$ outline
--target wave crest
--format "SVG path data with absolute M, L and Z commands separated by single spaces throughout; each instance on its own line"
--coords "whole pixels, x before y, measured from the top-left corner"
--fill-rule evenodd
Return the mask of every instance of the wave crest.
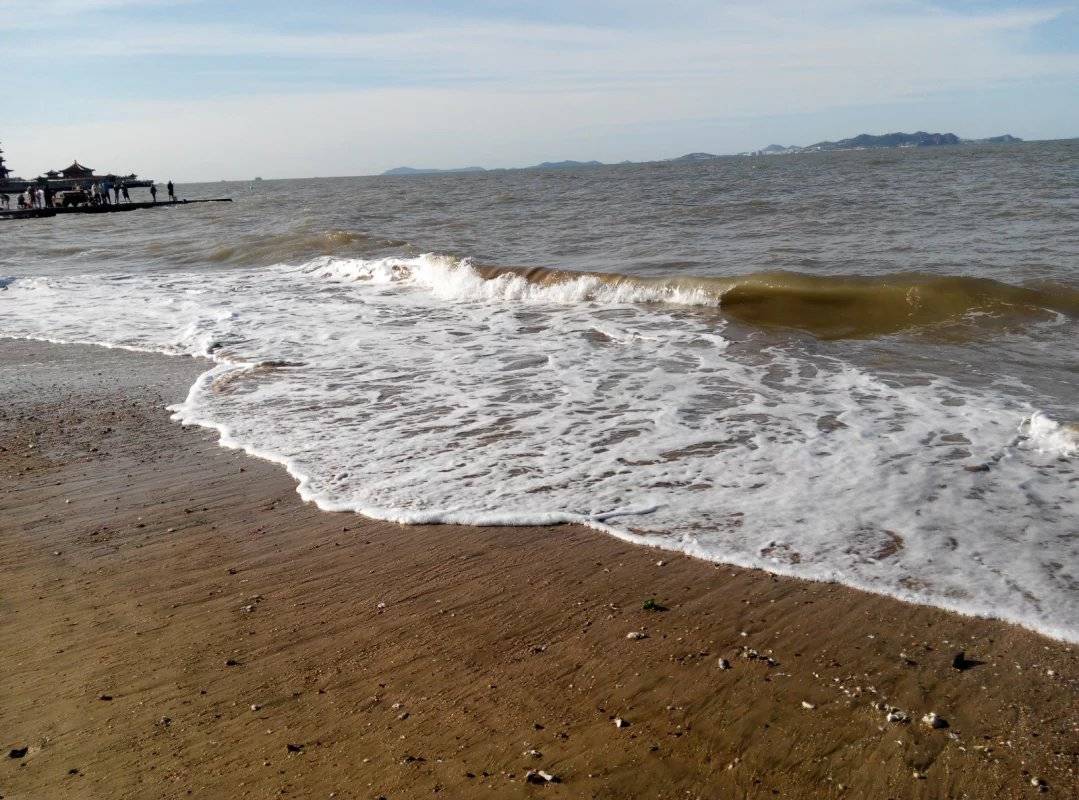
M 446 300 L 473 301 L 521 301 L 563 303 L 660 303 L 721 308 L 724 314 L 742 322 L 759 326 L 797 328 L 823 339 L 866 338 L 915 329 L 925 330 L 978 317 L 1021 322 L 1043 320 L 1058 314 L 1079 319 L 1079 291 L 1066 286 L 1046 284 L 1036 287 L 1018 286 L 983 278 L 905 274 L 847 277 L 810 275 L 786 272 L 760 273 L 729 277 L 639 277 L 608 273 L 581 273 L 536 267 L 526 268 L 483 265 L 439 255 L 428 254 L 418 257 L 369 260 L 323 257 L 307 263 L 301 269 L 329 278 L 415 286 Z

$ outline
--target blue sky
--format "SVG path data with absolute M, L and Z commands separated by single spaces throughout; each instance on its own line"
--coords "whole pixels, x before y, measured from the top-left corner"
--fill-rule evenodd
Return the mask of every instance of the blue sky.
M 946 130 L 973 137 L 1009 132 L 1029 139 L 1079 136 L 1079 2 L 930 0 L 795 0 L 531 2 L 500 0 L 387 2 L 206 0 L 0 0 L 0 53 L 5 71 L 0 96 L 7 111 L 0 136 L 12 167 L 28 175 L 78 159 L 95 167 L 183 180 L 376 173 L 391 166 L 511 166 L 564 158 L 634 160 L 676 156 L 688 151 L 737 152 L 773 143 L 802 144 L 869 131 Z

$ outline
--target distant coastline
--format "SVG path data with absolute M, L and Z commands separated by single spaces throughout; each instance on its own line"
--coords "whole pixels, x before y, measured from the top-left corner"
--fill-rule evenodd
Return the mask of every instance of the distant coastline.
M 433 174 L 470 173 L 479 173 L 495 171 L 504 171 L 503 167 L 491 169 L 478 166 L 446 169 L 430 168 L 416 168 L 403 166 L 384 171 L 381 175 L 388 176 L 399 176 Z M 520 168 L 504 168 L 508 169 L 526 169 L 549 170 L 585 168 L 604 166 L 610 166 L 599 161 L 581 161 L 567 160 L 556 162 L 543 162 L 539 164 Z M 626 161 L 621 163 L 635 163 Z M 719 156 L 710 156 L 714 158 Z
M 914 133 L 903 133 L 899 132 L 880 135 L 861 134 L 857 136 L 836 141 L 824 141 L 806 146 L 786 146 L 774 144 L 745 155 L 764 155 L 870 149 L 889 149 L 934 147 L 967 144 L 1011 144 L 1024 142 L 1021 138 L 1008 134 L 980 139 L 963 139 L 953 133 L 930 133 L 919 131 Z
M 637 162 L 625 161 L 612 164 L 595 160 L 583 161 L 574 160 L 548 161 L 529 166 L 512 168 L 486 168 L 479 166 L 446 169 L 434 168 L 397 167 L 381 172 L 382 176 L 405 176 L 439 174 L 500 172 L 509 169 L 534 170 L 555 170 L 582 169 L 636 163 L 691 163 L 709 161 L 727 157 L 798 154 L 802 153 L 873 149 L 893 149 L 950 146 L 966 144 L 1008 144 L 1025 142 L 1021 138 L 1008 134 L 980 139 L 964 139 L 953 133 L 932 133 L 919 131 L 912 133 L 897 132 L 880 135 L 864 134 L 835 141 L 823 141 L 805 146 L 772 144 L 758 150 L 723 155 L 704 152 L 693 152 L 674 158 Z

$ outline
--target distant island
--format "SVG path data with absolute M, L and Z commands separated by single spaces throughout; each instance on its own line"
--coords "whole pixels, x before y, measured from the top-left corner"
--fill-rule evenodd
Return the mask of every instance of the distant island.
M 479 173 L 491 171 L 505 171 L 498 169 L 487 169 L 477 166 L 450 169 L 418 168 L 403 166 L 384 171 L 383 176 L 394 176 L 459 173 Z M 566 169 L 574 169 L 607 166 L 602 162 L 594 160 L 590 161 L 582 161 L 566 160 L 555 162 L 543 162 L 533 166 L 518 168 L 517 169 L 553 170 Z
M 706 161 L 717 159 L 724 156 L 703 152 L 694 152 L 675 158 L 664 160 L 670 162 L 684 163 Z
M 953 133 L 931 133 L 919 131 L 912 133 L 903 133 L 899 132 L 880 135 L 862 134 L 851 138 L 834 141 L 824 141 L 806 146 L 786 146 L 773 144 L 746 155 L 769 155 L 866 149 L 928 147 L 947 146 L 963 144 L 999 144 L 1018 143 L 1024 140 L 1009 134 L 981 139 L 963 139 Z
M 385 171 L 380 174 L 390 176 L 417 175 L 447 173 L 455 173 L 486 172 L 485 168 L 476 166 L 451 169 L 417 168 L 402 166 Z
M 836 141 L 824 141 L 805 146 L 771 144 L 759 150 L 734 154 L 740 156 L 781 155 L 803 153 L 889 148 L 916 148 L 946 146 L 965 144 L 1001 144 L 1022 143 L 1023 139 L 1008 134 L 980 139 L 964 139 L 953 133 L 933 133 L 918 131 L 913 133 L 898 132 L 879 135 L 864 134 Z M 477 166 L 452 169 L 418 168 L 403 166 L 380 173 L 385 176 L 400 176 L 457 173 L 478 173 L 506 171 L 502 168 L 492 170 Z M 513 169 L 532 170 L 564 170 L 593 168 L 614 165 L 594 160 L 587 161 L 566 160 L 554 162 L 543 162 L 539 164 Z M 726 157 L 732 157 L 703 152 L 692 152 L 679 157 L 656 161 L 636 162 L 624 161 L 619 164 L 645 163 L 693 163 L 710 161 Z

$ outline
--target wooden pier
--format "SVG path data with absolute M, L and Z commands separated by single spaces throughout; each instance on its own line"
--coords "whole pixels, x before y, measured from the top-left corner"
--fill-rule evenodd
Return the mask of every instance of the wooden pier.
M 91 214 L 114 213 L 146 209 L 167 208 L 201 203 L 232 202 L 232 198 L 211 198 L 209 199 L 165 201 L 161 202 L 130 202 L 101 205 L 86 205 L 39 209 L 28 209 L 0 210 L 0 219 L 28 219 L 70 214 Z

